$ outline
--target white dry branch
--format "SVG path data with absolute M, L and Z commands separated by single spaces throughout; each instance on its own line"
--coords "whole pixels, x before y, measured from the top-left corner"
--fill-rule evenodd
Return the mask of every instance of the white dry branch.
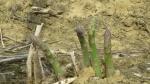
M 73 51 L 71 52 L 70 53 L 71 59 L 75 69 L 76 73 L 77 75 L 79 70 L 76 62 L 76 58 L 74 54 L 74 51 Z
M 12 63 L 13 62 L 26 60 L 29 53 L 23 53 L 25 54 L 13 55 L 8 56 L 10 55 L 6 56 L 8 55 L 0 55 L 0 64 L 3 63 Z M 62 50 L 59 49 L 59 51 L 57 50 L 51 50 L 53 53 L 58 54 L 63 54 L 69 56 L 70 56 L 70 53 L 66 51 Z M 74 64 L 71 63 L 71 65 L 70 63 L 68 67 L 72 66 Z M 40 57 L 43 58 L 45 57 Z M 31 45 L 31 44 L 30 43 L 30 45 Z M 26 47 L 26 46 L 25 45 L 25 47 Z M 40 64 L 41 64 L 41 63 L 40 62 Z
M 137 73 L 133 73 L 134 76 L 138 77 L 143 79 L 150 80 L 150 77 L 146 77 L 141 74 Z
M 60 13 L 53 10 L 50 8 L 44 8 L 33 6 L 32 8 L 31 6 L 32 12 L 32 13 L 41 14 L 48 14 L 53 16 L 57 16 L 58 13 Z
M 39 7 L 34 6 L 30 8 L 35 12 L 42 13 L 48 13 L 50 9 L 48 8 L 44 8 L 46 9 Z
M 30 45 L 29 53 L 27 59 L 26 66 L 27 64 L 27 82 L 28 84 L 32 84 L 33 80 L 33 75 L 32 77 L 33 73 L 32 75 L 33 69 L 32 71 L 33 67 L 32 60 L 33 59 L 33 55 L 34 53 L 33 52 L 35 51 L 35 47 L 34 49 L 33 44 Z M 41 31 L 44 24 L 45 23 L 41 23 L 41 25 L 37 25 L 35 32 L 35 34 L 33 34 L 37 37 L 38 37 Z
M 59 81 L 55 83 L 52 84 L 69 84 L 73 82 L 73 81 L 77 79 L 77 77 L 72 77 L 74 78 L 68 78 L 61 81 Z
M 12 57 L 8 56 L 9 57 L 5 57 L 5 59 L 0 59 L 0 64 L 2 64 L 3 62 L 3 64 L 16 62 L 18 61 L 22 61 L 22 60 L 26 59 L 27 55 L 26 57 L 26 53 L 25 55 L 16 56 Z M 1 58 L 2 58 L 2 57 L 1 56 Z
M 3 38 L 2 29 L 0 27 L 0 36 L 2 47 L 5 48 L 5 43 L 4 45 Z

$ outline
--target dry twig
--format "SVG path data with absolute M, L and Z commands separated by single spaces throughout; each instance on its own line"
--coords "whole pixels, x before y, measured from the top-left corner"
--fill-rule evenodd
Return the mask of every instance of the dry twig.
M 73 77 L 73 78 L 64 79 L 64 80 L 56 82 L 57 83 L 52 83 L 55 84 L 68 84 L 72 83 L 76 78 L 77 80 L 77 77 Z
M 76 75 L 78 75 L 78 71 L 79 71 L 76 61 L 75 54 L 74 56 L 74 51 L 72 52 L 70 52 L 71 59 L 76 72 Z
M 32 43 L 29 50 L 29 54 L 27 60 L 27 83 L 29 84 L 33 84 L 33 80 L 34 80 L 32 72 L 33 72 L 33 63 L 32 65 L 33 61 L 32 61 L 35 49 L 33 46 L 33 45 Z M 43 22 L 41 25 L 37 25 L 35 33 L 35 36 L 38 37 L 40 33 L 43 26 Z
M 5 43 L 4 45 L 3 38 L 2 29 L 0 27 L 0 35 L 2 47 L 5 48 Z
M 27 44 L 26 43 L 19 41 L 16 40 L 12 38 L 7 36 L 3 36 L 3 38 L 5 38 L 17 43 L 23 44 Z
M 25 54 L 23 55 L 13 57 L 9 57 L 8 59 L 8 57 L 4 59 L 2 59 L 0 60 L 0 64 L 5 63 L 9 63 L 21 61 L 26 59 L 27 57 L 27 55 Z

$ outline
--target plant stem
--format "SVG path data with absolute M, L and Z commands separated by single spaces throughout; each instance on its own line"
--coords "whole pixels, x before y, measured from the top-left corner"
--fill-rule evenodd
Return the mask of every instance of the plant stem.
M 44 53 L 45 54 L 48 61 L 52 66 L 54 70 L 55 74 L 56 74 L 58 79 L 63 75 L 63 70 L 62 70 L 58 61 L 55 56 L 51 53 L 51 51 L 48 46 L 48 45 L 39 40 L 38 38 L 32 35 L 31 36 L 31 40 L 33 41 L 33 45 L 34 44 L 40 47 L 40 48 Z
M 90 64 L 89 57 L 87 44 L 85 39 L 83 27 L 82 26 L 78 26 L 76 29 L 76 31 L 80 44 L 82 50 L 83 58 L 84 66 L 88 67 Z
M 93 20 L 91 22 L 90 28 L 88 32 L 88 35 L 89 39 L 88 37 L 89 45 L 92 51 L 91 55 L 93 55 L 91 57 L 92 65 L 95 71 L 95 75 L 97 76 L 101 76 L 101 71 L 100 64 L 100 60 L 98 56 L 97 51 L 95 40 L 95 34 L 96 24 L 96 20 L 94 17 Z
M 112 75 L 113 75 L 114 71 L 114 69 L 112 61 L 111 47 L 111 33 L 108 28 L 106 28 L 104 36 L 104 52 L 105 66 L 105 72 L 106 70 L 105 74 L 107 78 L 108 77 Z

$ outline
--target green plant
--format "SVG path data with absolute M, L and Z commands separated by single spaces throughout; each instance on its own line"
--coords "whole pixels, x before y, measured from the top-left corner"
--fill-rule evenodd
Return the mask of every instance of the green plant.
M 80 24 L 76 29 L 76 31 L 80 44 L 82 50 L 83 58 L 84 66 L 86 66 L 86 67 L 90 65 L 89 56 L 88 52 L 88 48 L 85 38 L 85 36 L 83 28 Z
M 33 42 L 33 44 L 39 46 L 39 47 L 44 53 L 46 57 L 48 62 L 52 65 L 54 72 L 56 75 L 58 79 L 63 76 L 64 72 L 61 68 L 60 65 L 60 64 L 57 59 L 55 55 L 54 57 L 54 55 L 51 51 L 47 44 L 42 42 L 43 41 L 41 41 L 36 37 L 33 35 L 31 35 L 31 39 Z
M 114 71 L 114 69 L 112 61 L 111 47 L 111 33 L 107 27 L 106 28 L 104 35 L 104 53 L 105 67 L 105 73 L 106 77 L 113 75 Z
M 96 17 L 94 17 L 91 22 L 91 23 L 88 33 L 88 37 L 89 45 L 91 49 L 91 57 L 92 67 L 93 67 L 95 71 L 95 75 L 97 76 L 101 76 L 101 72 L 100 63 L 100 58 L 98 57 L 96 45 L 95 40 L 95 36 L 96 22 Z
M 81 47 L 83 55 L 83 60 L 86 67 L 90 65 L 91 64 L 95 72 L 95 75 L 101 77 L 102 75 L 102 73 L 101 62 L 97 52 L 96 44 L 95 40 L 96 32 L 96 25 L 97 27 L 96 17 L 94 17 L 91 21 L 90 26 L 88 32 L 88 39 L 89 45 L 91 52 L 89 55 L 88 48 L 87 43 L 86 43 L 84 31 L 82 26 L 78 26 L 76 29 L 76 31 L 78 38 L 80 42 Z M 105 69 L 105 73 L 104 73 L 106 77 L 113 75 L 114 71 L 114 69 L 112 61 L 111 46 L 111 33 L 107 27 L 104 35 L 104 55 Z

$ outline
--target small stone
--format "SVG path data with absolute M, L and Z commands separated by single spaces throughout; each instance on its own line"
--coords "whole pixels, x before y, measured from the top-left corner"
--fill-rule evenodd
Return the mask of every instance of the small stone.
M 149 84 L 145 82 L 143 83 L 141 84 Z
M 129 18 L 126 19 L 122 22 L 124 26 L 129 27 L 131 27 L 133 24 L 133 19 Z
M 121 75 L 120 71 L 118 70 L 116 70 L 115 73 L 116 77 L 117 76 Z
M 150 68 L 149 66 L 146 70 L 149 72 L 150 72 Z

